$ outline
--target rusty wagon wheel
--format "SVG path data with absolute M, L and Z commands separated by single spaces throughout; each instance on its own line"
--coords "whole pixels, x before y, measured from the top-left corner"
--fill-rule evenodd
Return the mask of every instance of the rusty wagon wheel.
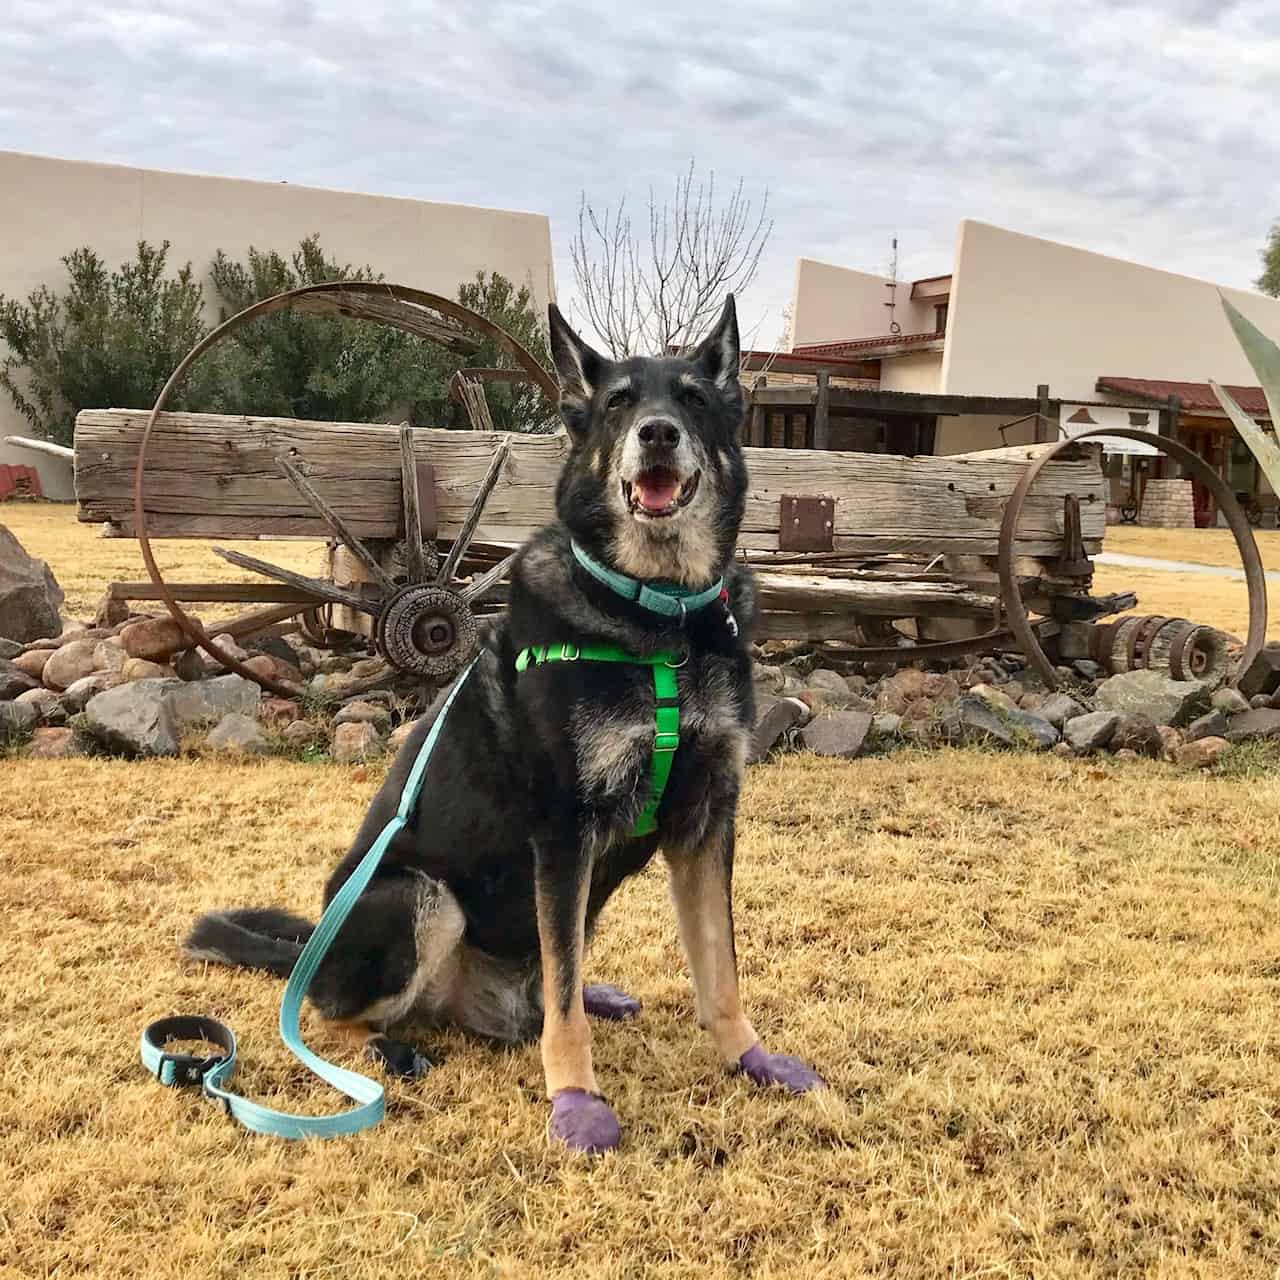
M 325 605 L 341 604 L 373 616 L 376 647 L 394 668 L 434 681 L 445 682 L 463 667 L 476 648 L 478 632 L 472 610 L 510 570 L 513 554 L 463 586 L 458 572 L 511 449 L 508 440 L 500 442 L 459 531 L 442 559 L 423 540 L 418 513 L 421 506 L 411 427 L 400 428 L 402 490 L 405 516 L 404 573 L 393 575 L 312 484 L 294 458 L 276 456 L 276 466 L 372 578 L 367 591 L 351 591 L 230 549 L 212 548 L 225 561 L 311 596 L 315 605 L 304 608 L 312 634 L 324 634 L 319 611 Z M 553 378 L 521 344 L 490 320 L 444 297 L 404 286 L 365 281 L 344 281 L 298 288 L 258 302 L 219 325 L 186 355 L 162 387 L 140 441 L 134 477 L 134 518 L 136 534 L 147 571 L 176 624 L 193 643 L 225 667 L 280 695 L 291 696 L 297 691 L 251 669 L 221 649 L 196 619 L 187 615 L 165 583 L 151 548 L 145 506 L 145 480 L 148 443 L 170 396 L 192 366 L 212 345 L 254 320 L 291 307 L 383 323 L 456 350 L 466 350 L 467 329 L 496 341 L 552 405 L 559 399 Z

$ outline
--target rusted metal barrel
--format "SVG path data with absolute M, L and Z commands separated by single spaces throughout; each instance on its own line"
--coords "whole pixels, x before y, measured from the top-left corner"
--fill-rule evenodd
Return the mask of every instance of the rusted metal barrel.
M 1152 669 L 1177 680 L 1216 679 L 1225 675 L 1227 660 L 1226 637 L 1216 629 L 1181 618 L 1172 618 L 1159 615 L 1133 615 L 1110 624 L 1095 627 L 1091 636 L 1092 657 L 1111 674 L 1140 669 Z

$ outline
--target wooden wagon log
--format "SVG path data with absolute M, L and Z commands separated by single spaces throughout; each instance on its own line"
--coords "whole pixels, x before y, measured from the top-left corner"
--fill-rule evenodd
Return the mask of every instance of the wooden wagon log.
M 402 506 L 399 433 L 396 427 L 167 413 L 156 426 L 148 456 L 146 495 L 152 536 L 230 539 L 268 534 L 324 537 L 324 523 L 275 467 L 276 455 L 305 460 L 309 478 L 359 538 L 397 538 Z M 752 550 L 777 550 L 780 499 L 784 493 L 835 497 L 834 550 L 850 552 L 995 555 L 1002 507 L 1026 465 L 1024 457 L 976 455 L 959 458 L 746 449 L 750 483 L 740 546 Z M 488 504 L 478 535 L 488 541 L 520 542 L 552 516 L 555 481 L 569 444 L 563 435 L 515 435 L 419 429 L 414 431 L 414 456 L 435 466 L 440 534 L 446 539 L 457 535 L 500 441 L 510 439 L 510 458 Z M 108 521 L 131 532 L 133 468 L 146 411 L 85 410 L 77 418 L 77 492 L 81 520 Z M 1104 480 L 1094 458 L 1053 462 L 1041 476 L 1020 522 L 1016 551 L 1023 556 L 1050 556 L 1061 553 L 1064 495 L 1079 495 L 1086 550 L 1098 551 L 1105 526 Z
M 772 573 L 758 575 L 757 597 L 761 610 L 813 614 L 842 614 L 850 616 L 901 618 L 919 616 L 950 617 L 991 617 L 998 599 L 995 594 L 974 589 L 964 584 L 943 582 L 856 580 Z

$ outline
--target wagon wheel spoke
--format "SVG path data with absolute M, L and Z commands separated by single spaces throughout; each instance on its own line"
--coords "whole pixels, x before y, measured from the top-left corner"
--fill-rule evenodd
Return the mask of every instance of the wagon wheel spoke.
M 334 533 L 369 572 L 385 594 L 390 596 L 396 589 L 395 584 L 379 564 L 376 558 L 351 530 L 342 518 L 318 492 L 306 477 L 285 456 L 277 456 L 275 460 L 278 467 L 294 486 L 300 494 L 321 516 Z
M 404 513 L 406 570 L 410 582 L 423 582 L 427 576 L 425 552 L 421 533 L 420 498 L 417 469 L 413 448 L 412 428 L 404 424 L 399 431 L 403 504 Z
M 460 592 L 462 600 L 469 605 L 479 603 L 510 571 L 517 557 L 517 553 L 513 553 L 484 573 Z
M 436 578 L 436 585 L 443 586 L 452 580 L 458 565 L 471 543 L 489 497 L 496 484 L 510 452 L 510 441 L 504 440 L 495 452 L 461 528 Z
M 233 550 L 215 546 L 210 549 L 221 558 L 233 565 L 287 584 L 314 595 L 319 600 L 343 605 L 377 616 L 381 603 L 364 599 L 322 580 L 311 578 Z

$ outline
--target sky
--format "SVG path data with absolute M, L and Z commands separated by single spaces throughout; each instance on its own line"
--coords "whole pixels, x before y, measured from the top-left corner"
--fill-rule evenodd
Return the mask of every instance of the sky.
M 542 212 L 551 216 L 559 294 L 574 292 L 568 249 L 582 193 L 603 206 L 624 197 L 641 209 L 651 187 L 664 192 L 692 159 L 725 187 L 743 177 L 748 195 L 766 200 L 775 225 L 756 282 L 739 301 L 743 326 L 765 345 L 779 329 L 800 255 L 883 273 L 896 234 L 903 279 L 949 271 L 959 219 L 968 217 L 1235 286 L 1250 286 L 1268 227 L 1280 217 L 1280 2 L 1193 0 L 916 0 L 909 4 L 744 0 L 733 3 L 587 3 L 268 0 L 100 0 L 92 6 L 56 0 L 9 0 L 0 33 L 0 149 Z

